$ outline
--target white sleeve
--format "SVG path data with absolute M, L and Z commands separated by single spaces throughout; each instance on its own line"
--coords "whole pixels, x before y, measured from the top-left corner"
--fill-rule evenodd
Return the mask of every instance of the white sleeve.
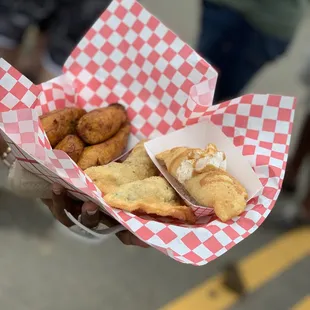
M 8 189 L 16 194 L 21 197 L 28 198 L 32 198 L 51 199 L 52 195 L 51 186 L 48 182 L 42 179 L 23 168 L 16 160 L 9 170 L 8 181 Z

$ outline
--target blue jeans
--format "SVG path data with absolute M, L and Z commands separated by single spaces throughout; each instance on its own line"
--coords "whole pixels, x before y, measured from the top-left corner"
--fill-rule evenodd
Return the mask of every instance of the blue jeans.
M 234 98 L 239 95 L 241 91 L 262 66 L 269 62 L 274 60 L 285 52 L 289 44 L 289 41 L 284 41 L 263 33 L 258 30 L 253 28 L 245 19 L 242 14 L 228 7 L 217 5 L 204 0 L 201 24 L 201 32 L 198 45 L 198 52 L 220 72 L 215 95 L 215 103 Z

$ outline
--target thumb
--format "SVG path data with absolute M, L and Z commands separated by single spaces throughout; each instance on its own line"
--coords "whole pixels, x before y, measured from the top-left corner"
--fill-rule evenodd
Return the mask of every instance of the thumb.
M 131 245 L 140 247 L 145 248 L 149 248 L 149 245 L 148 245 L 142 241 L 137 237 L 132 234 L 131 232 L 127 231 L 120 231 L 122 232 L 118 232 L 116 235 L 121 242 L 125 245 Z

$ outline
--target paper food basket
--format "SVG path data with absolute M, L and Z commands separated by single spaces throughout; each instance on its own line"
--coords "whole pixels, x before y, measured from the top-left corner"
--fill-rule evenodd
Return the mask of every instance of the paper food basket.
M 255 231 L 264 221 L 272 209 L 279 194 L 284 175 L 291 135 L 295 105 L 295 98 L 273 95 L 248 95 L 211 107 L 217 77 L 217 72 L 193 50 L 137 2 L 133 0 L 115 0 L 97 21 L 74 50 L 64 66 L 64 74 L 37 87 L 2 59 L 0 63 L 0 127 L 15 156 L 24 168 L 49 182 L 58 182 L 77 198 L 94 201 L 126 228 L 143 241 L 179 262 L 197 265 L 204 265 L 220 256 Z M 248 203 L 246 211 L 240 216 L 226 223 L 210 217 L 200 218 L 196 225 L 189 226 L 157 221 L 149 217 L 145 218 L 111 208 L 104 202 L 100 192 L 93 183 L 65 153 L 52 150 L 38 118 L 43 113 L 68 106 L 78 106 L 89 110 L 118 101 L 126 106 L 132 125 L 132 139 L 155 138 L 207 119 L 225 134 L 246 159 L 264 187 Z

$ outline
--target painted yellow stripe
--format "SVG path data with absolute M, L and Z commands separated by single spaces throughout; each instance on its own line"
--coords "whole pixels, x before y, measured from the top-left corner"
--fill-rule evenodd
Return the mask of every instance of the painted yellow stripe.
M 297 262 L 303 257 L 310 253 L 310 228 L 301 228 L 287 233 L 241 260 L 238 264 L 245 284 L 247 292 L 252 292 Z M 238 295 L 232 292 L 223 286 L 223 275 L 220 274 L 213 277 L 192 290 L 185 295 L 165 306 L 162 310 L 169 310 L 208 309 L 217 310 L 226 309 L 234 304 L 238 299 Z
M 310 295 L 307 296 L 297 304 L 294 306 L 292 310 L 309 310 L 310 308 Z

